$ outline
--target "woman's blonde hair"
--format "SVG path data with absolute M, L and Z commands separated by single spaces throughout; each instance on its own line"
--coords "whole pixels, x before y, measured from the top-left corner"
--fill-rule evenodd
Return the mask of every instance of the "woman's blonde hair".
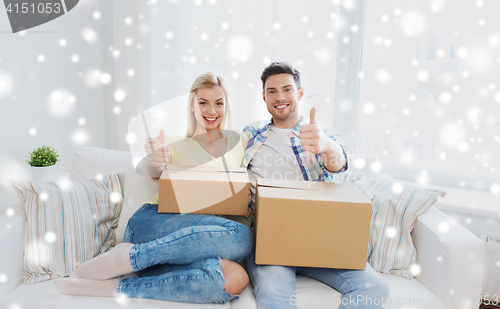
M 201 75 L 196 78 L 191 87 L 190 92 L 188 98 L 188 111 L 187 128 L 186 137 L 190 138 L 194 134 L 197 124 L 194 113 L 192 110 L 193 104 L 195 103 L 196 93 L 198 89 L 203 88 L 208 88 L 221 87 L 225 97 L 225 115 L 219 127 L 220 130 L 227 130 L 229 126 L 230 111 L 228 101 L 228 94 L 227 85 L 223 78 L 214 74 L 210 72 Z

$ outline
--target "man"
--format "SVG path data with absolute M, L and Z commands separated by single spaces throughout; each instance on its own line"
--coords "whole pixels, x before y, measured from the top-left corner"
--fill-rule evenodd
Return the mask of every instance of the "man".
M 252 197 L 252 203 L 255 203 L 255 183 L 257 178 L 277 178 L 281 179 L 332 182 L 334 173 L 345 172 L 348 167 L 347 158 L 340 140 L 329 131 L 321 130 L 315 121 L 315 109 L 311 109 L 309 125 L 304 122 L 298 111 L 298 105 L 304 94 L 300 81 L 300 73 L 289 64 L 284 62 L 274 62 L 264 69 L 261 78 L 263 86 L 263 98 L 272 117 L 272 121 L 258 121 L 246 127 L 244 131 L 249 137 L 244 160 L 250 174 Z M 387 284 L 367 262 L 366 270 L 358 270 L 262 265 L 256 265 L 254 252 L 247 257 L 247 267 L 253 286 L 259 309 L 296 308 L 295 285 L 295 274 L 307 276 L 318 280 L 330 286 L 344 295 L 339 308 L 382 308 L 383 306 L 370 306 L 369 302 L 357 302 L 358 299 L 373 299 L 372 304 L 381 304 L 388 295 L 389 289 Z

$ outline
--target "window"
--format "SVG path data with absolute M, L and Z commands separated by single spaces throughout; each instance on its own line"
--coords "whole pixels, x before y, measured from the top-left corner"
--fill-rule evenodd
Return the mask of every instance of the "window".
M 500 8 L 500 3 L 493 1 L 367 1 L 365 15 L 358 105 L 356 119 L 356 154 L 375 154 L 386 172 L 415 181 L 437 183 L 448 185 L 489 189 L 488 181 L 498 180 L 500 169 L 497 158 L 500 153 L 500 39 L 500 22 L 495 14 Z

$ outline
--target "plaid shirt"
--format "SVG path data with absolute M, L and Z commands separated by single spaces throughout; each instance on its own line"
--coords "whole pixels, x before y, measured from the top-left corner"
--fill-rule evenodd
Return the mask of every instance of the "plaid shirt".
M 311 152 L 304 151 L 300 142 L 299 134 L 300 134 L 299 126 L 306 124 L 301 117 L 301 122 L 294 127 L 289 135 L 292 148 L 297 160 L 303 176 L 304 180 L 309 181 L 332 182 L 334 174 L 343 172 L 348 169 L 347 157 L 342 140 L 330 129 L 323 130 L 326 135 L 340 144 L 343 150 L 346 162 L 344 166 L 337 172 L 330 172 L 325 166 L 322 159 L 322 154 L 315 154 Z M 249 138 L 243 162 L 243 166 L 248 167 L 255 154 L 256 154 L 262 144 L 266 141 L 270 134 L 272 120 L 270 121 L 257 121 L 244 128 L 244 132 Z

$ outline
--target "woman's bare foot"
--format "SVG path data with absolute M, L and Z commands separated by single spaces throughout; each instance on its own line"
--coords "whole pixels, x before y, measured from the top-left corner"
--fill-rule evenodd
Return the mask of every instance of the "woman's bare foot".
M 118 276 L 133 272 L 133 270 L 130 261 L 130 251 L 134 244 L 130 243 L 120 243 L 115 247 L 108 251 L 84 263 L 75 271 L 70 276 L 70 278 L 74 278 L 98 280 L 104 280 L 117 277 Z

